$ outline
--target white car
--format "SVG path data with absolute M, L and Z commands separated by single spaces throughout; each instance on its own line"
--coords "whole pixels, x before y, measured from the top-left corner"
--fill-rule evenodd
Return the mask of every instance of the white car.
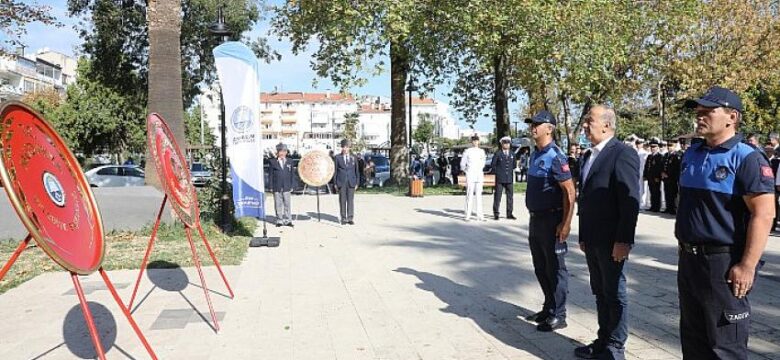
M 91 187 L 115 187 L 138 186 L 143 186 L 145 182 L 145 176 L 144 171 L 134 165 L 102 165 L 88 171 L 85 174 Z

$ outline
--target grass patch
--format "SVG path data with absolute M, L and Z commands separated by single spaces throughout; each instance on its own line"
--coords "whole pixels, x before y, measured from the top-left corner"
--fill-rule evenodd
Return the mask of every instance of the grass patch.
M 397 196 L 407 196 L 409 191 L 408 186 L 387 185 L 383 187 L 361 188 L 356 192 L 360 194 L 387 194 Z M 456 186 L 448 185 L 435 185 L 431 187 L 424 187 L 423 192 L 424 196 L 457 195 L 465 195 L 465 189 Z M 514 193 L 524 193 L 526 190 L 527 183 L 514 183 Z M 485 188 L 483 193 L 490 193 L 492 189 Z
M 102 266 L 107 270 L 128 269 L 138 269 L 143 258 L 152 229 L 150 225 L 138 231 L 110 232 L 106 234 L 106 251 Z M 213 223 L 203 221 L 204 232 L 221 265 L 239 265 L 247 252 L 248 242 L 254 231 L 257 221 L 251 218 L 244 218 L 238 221 L 238 225 L 232 233 L 223 235 Z M 194 266 L 184 227 L 179 222 L 170 224 L 161 224 L 149 259 L 149 263 L 173 264 L 183 267 Z M 0 283 L 0 294 L 5 292 L 45 272 L 63 270 L 38 247 L 34 246 L 24 251 L 5 277 Z M 196 229 L 192 234 L 201 263 L 205 266 L 212 265 L 213 263 Z M 19 241 L 0 241 L 0 259 L 4 264 L 19 244 Z

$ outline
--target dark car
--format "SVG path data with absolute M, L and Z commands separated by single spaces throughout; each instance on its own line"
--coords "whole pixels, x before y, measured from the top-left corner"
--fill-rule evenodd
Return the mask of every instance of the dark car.
M 374 180 L 372 185 L 376 185 L 382 187 L 384 183 L 388 181 L 390 177 L 390 162 L 388 158 L 382 155 L 374 154 L 369 156 L 374 163 L 375 169 L 375 173 Z

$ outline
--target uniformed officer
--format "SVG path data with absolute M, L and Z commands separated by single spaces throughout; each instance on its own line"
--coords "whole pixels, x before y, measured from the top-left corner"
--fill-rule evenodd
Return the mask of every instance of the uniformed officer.
M 766 158 L 751 145 L 742 142 L 742 137 L 736 133 L 741 120 L 743 109 L 741 99 L 733 92 L 725 88 L 713 87 L 701 98 L 686 102 L 687 107 L 694 107 L 696 112 L 696 131 L 704 140 L 695 140 L 682 158 L 679 207 L 675 227 L 675 234 L 680 246 L 678 269 L 678 287 L 681 316 L 680 325 L 682 351 L 684 359 L 747 359 L 749 324 L 752 315 L 747 295 L 753 286 L 774 214 L 772 172 Z
M 662 176 L 664 188 L 664 192 L 666 207 L 665 212 L 672 215 L 676 214 L 676 208 L 681 159 L 683 154 L 681 150 L 676 149 L 677 140 L 673 139 L 667 141 L 668 149 L 664 157 L 664 162 Z
M 645 179 L 647 180 L 650 193 L 650 206 L 649 211 L 654 212 L 659 212 L 661 205 L 661 177 L 663 170 L 663 156 L 659 151 L 660 140 L 654 138 L 649 141 L 650 149 L 650 153 L 647 158 L 643 174 Z
M 513 176 L 515 165 L 515 156 L 511 149 L 511 137 L 505 136 L 500 139 L 501 149 L 493 155 L 491 166 L 495 175 L 495 187 L 493 203 L 494 220 L 499 220 L 499 208 L 502 195 L 502 191 L 506 193 L 507 200 L 506 207 L 506 217 L 511 220 L 516 219 L 513 215 Z
M 567 251 L 566 240 L 569 234 L 575 199 L 575 190 L 570 169 L 565 154 L 552 142 L 556 123 L 555 117 L 547 111 L 541 111 L 532 118 L 525 121 L 531 124 L 531 133 L 536 145 L 535 150 L 530 159 L 526 197 L 526 205 L 530 213 L 529 232 L 529 244 L 536 276 L 542 289 L 545 299 L 543 307 L 541 311 L 528 317 L 527 320 L 538 322 L 537 330 L 547 332 L 566 327 L 566 310 L 565 306 L 568 289 L 567 282 L 568 274 L 565 264 L 565 255 Z

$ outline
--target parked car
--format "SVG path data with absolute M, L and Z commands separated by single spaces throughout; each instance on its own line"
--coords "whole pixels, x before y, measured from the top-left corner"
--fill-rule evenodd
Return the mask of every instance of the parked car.
M 200 187 L 205 186 L 210 179 L 211 179 L 212 175 L 211 171 L 202 163 L 195 162 L 191 164 L 190 169 L 192 180 L 193 185 Z
M 88 171 L 85 174 L 91 187 L 115 187 L 138 186 L 144 185 L 145 179 L 144 171 L 134 165 L 103 165 Z
M 374 154 L 370 155 L 375 167 L 375 175 L 372 184 L 378 186 L 382 187 L 390 178 L 390 162 L 388 158 L 382 155 Z

